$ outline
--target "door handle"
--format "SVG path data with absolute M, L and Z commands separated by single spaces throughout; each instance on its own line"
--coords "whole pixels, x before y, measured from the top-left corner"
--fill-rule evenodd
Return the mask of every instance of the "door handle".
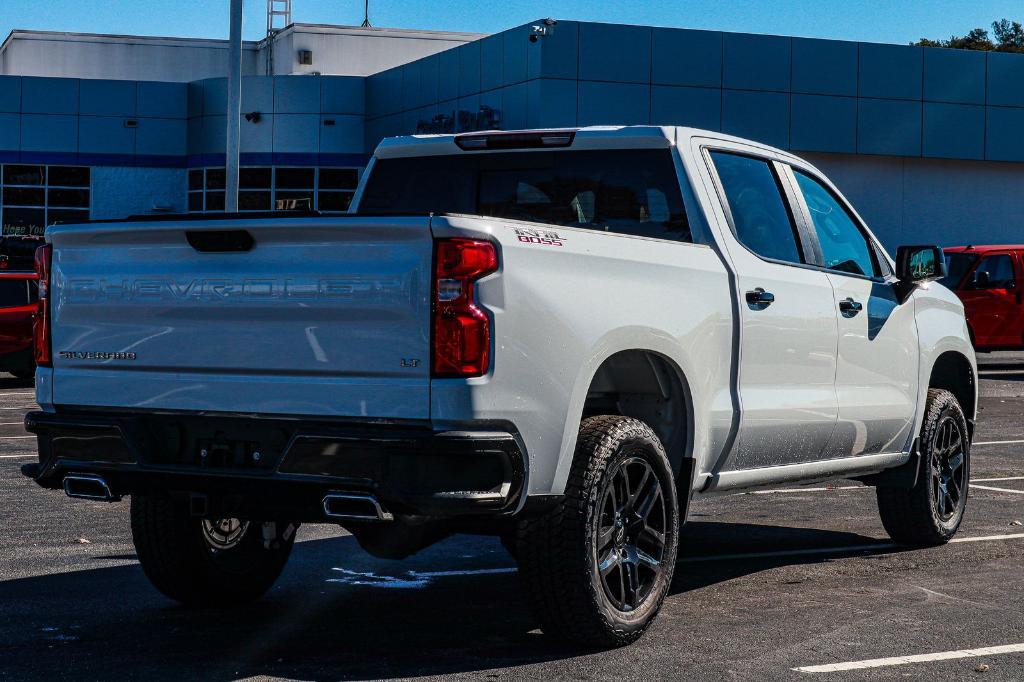
M 775 300 L 774 295 L 760 287 L 751 291 L 747 291 L 745 295 L 746 300 L 749 306 L 756 309 L 762 310 L 772 304 Z
M 863 308 L 863 304 L 850 298 L 839 301 L 839 308 L 842 314 L 846 317 L 855 317 Z

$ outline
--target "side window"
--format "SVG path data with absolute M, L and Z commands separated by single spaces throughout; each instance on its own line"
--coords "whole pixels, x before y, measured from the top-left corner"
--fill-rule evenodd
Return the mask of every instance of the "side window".
M 1016 287 L 1013 264 L 1010 256 L 1006 254 L 1001 254 L 984 257 L 976 269 L 973 276 L 973 288 L 980 289 L 1011 289 Z
M 763 160 L 725 152 L 712 152 L 711 156 L 722 184 L 733 219 L 737 239 L 753 252 L 765 258 L 794 263 L 804 262 L 794 224 L 782 198 L 776 176 L 769 163 Z
M 880 271 L 874 250 L 867 238 L 846 210 L 828 189 L 810 177 L 794 169 L 796 180 L 809 210 L 824 257 L 824 265 L 829 269 L 841 272 L 871 277 L 879 277 Z

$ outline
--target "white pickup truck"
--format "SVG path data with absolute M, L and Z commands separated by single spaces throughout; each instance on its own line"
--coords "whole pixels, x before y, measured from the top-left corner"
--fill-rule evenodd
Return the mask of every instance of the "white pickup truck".
M 956 532 L 964 513 L 976 402 L 976 366 L 961 303 L 940 284 L 945 262 L 936 246 L 902 247 L 894 262 L 835 187 L 813 165 L 775 148 L 701 130 L 656 127 L 596 128 L 405 137 L 385 140 L 376 150 L 348 216 L 202 215 L 53 226 L 37 256 L 41 292 L 35 338 L 38 410 L 26 416 L 26 427 L 38 437 L 39 460 L 22 469 L 38 483 L 76 497 L 111 500 L 131 495 L 132 533 L 143 570 L 161 592 L 184 603 L 221 604 L 253 599 L 270 587 L 285 565 L 298 523 L 339 523 L 372 554 L 400 559 L 454 532 L 498 534 L 518 561 L 526 596 L 545 632 L 593 645 L 616 646 L 638 638 L 663 604 L 675 567 L 679 534 L 692 498 L 758 486 L 850 477 L 875 486 L 883 525 L 895 541 L 919 545 L 943 544 Z

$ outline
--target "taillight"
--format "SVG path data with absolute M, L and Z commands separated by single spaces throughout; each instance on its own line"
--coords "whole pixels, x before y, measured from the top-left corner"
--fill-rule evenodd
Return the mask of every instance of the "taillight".
M 36 249 L 35 254 L 35 268 L 38 278 L 38 296 L 37 311 L 33 320 L 33 343 L 35 363 L 39 366 L 50 367 L 52 362 L 50 326 L 50 276 L 52 257 L 52 245 L 46 244 Z
M 495 271 L 498 266 L 497 252 L 493 244 L 483 241 L 464 239 L 438 239 L 436 243 L 436 259 L 434 283 L 432 375 L 436 377 L 476 377 L 488 372 L 490 356 L 491 322 L 487 314 L 476 305 L 474 295 L 475 281 Z

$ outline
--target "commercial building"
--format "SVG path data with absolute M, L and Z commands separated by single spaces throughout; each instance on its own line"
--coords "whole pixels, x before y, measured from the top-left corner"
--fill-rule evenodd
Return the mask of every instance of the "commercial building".
M 943 243 L 1019 241 L 1021 229 L 1015 221 L 1024 204 L 1024 55 L 679 29 L 559 21 L 540 21 L 489 35 L 292 24 L 264 40 L 244 45 L 241 206 L 245 210 L 304 208 L 343 210 L 372 148 L 384 135 L 604 124 L 681 124 L 754 138 L 807 156 L 833 178 L 888 246 L 921 241 Z M 0 173 L 3 188 L 0 219 L 8 231 L 83 217 L 104 218 L 158 211 L 215 211 L 224 208 L 223 175 L 226 117 L 224 41 L 14 31 L 0 47 Z

